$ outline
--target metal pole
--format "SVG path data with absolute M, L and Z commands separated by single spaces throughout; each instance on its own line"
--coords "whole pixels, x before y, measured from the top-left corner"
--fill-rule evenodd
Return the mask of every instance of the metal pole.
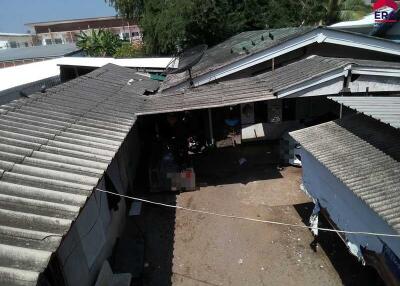
M 209 127 L 209 128 L 211 143 L 211 145 L 214 145 L 214 139 L 213 130 L 212 117 L 212 113 L 210 107 L 208 110 Z

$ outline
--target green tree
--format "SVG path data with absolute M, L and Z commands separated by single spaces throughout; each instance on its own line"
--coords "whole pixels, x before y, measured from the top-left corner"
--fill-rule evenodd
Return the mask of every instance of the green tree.
M 306 0 L 303 7 L 312 11 L 313 16 L 311 18 L 314 22 L 325 25 L 330 25 L 337 22 L 342 21 L 358 20 L 359 19 L 371 12 L 371 7 L 365 4 L 364 0 L 326 0 L 322 1 L 314 0 Z
M 109 4 L 115 8 L 118 13 L 119 14 L 123 16 L 124 18 L 133 20 L 134 19 L 138 19 L 141 15 L 143 11 L 144 5 L 144 0 L 105 0 L 105 2 Z
M 162 54 L 169 54 L 197 44 L 207 44 L 211 46 L 233 35 L 243 31 L 269 28 L 292 27 L 305 25 L 331 24 L 337 21 L 359 19 L 371 10 L 360 0 L 301 0 L 297 1 L 289 0 L 145 0 L 106 0 L 109 4 L 113 5 L 121 16 L 130 19 L 137 19 L 143 31 L 145 45 L 147 53 Z
M 326 14 L 327 16 L 325 20 L 326 25 L 332 24 L 338 21 L 342 21 L 357 20 L 361 18 L 367 14 L 371 12 L 371 7 L 365 4 L 364 0 L 328 0 L 326 5 L 325 5 L 327 13 Z
M 76 37 L 78 38 L 77 42 L 77 46 L 83 49 L 89 56 L 98 57 L 107 57 L 113 56 L 122 43 L 118 36 L 114 34 L 110 31 L 101 29 L 97 30 L 92 30 L 88 33 L 82 32 Z
M 134 43 L 124 42 L 116 51 L 113 56 L 116 58 L 130 58 L 139 57 L 144 55 L 144 50 L 143 45 L 142 45 L 138 43 Z
M 147 53 L 164 54 L 173 53 L 184 48 L 198 44 L 205 43 L 209 45 L 213 45 L 236 33 L 250 29 L 259 29 L 265 27 L 264 14 L 265 10 L 265 4 L 269 0 L 171 0 L 167 1 L 163 0 L 148 0 L 141 2 L 134 0 L 106 0 L 116 8 L 119 14 L 125 18 L 132 19 L 132 14 L 129 10 L 127 13 L 124 7 L 136 7 L 139 23 L 143 31 L 145 45 Z

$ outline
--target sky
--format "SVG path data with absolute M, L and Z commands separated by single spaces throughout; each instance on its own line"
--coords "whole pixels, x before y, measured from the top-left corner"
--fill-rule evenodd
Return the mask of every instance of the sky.
M 60 20 L 92 17 L 105 16 L 112 16 L 116 15 L 115 9 L 111 7 L 103 0 L 0 0 L 0 32 L 22 33 L 26 33 L 29 28 L 23 25 L 30 22 L 38 22 L 54 20 Z

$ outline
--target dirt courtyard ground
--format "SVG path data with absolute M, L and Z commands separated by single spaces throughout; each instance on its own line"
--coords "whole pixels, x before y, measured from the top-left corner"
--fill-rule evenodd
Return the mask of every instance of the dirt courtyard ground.
M 357 275 L 362 271 L 362 267 L 347 251 L 343 244 L 335 234 L 323 234 L 320 238 L 320 244 L 315 251 L 311 246 L 314 239 L 309 230 L 286 227 L 192 213 L 180 210 L 176 211 L 155 206 L 144 205 L 140 216 L 132 217 L 128 222 L 128 228 L 139 229 L 145 243 L 144 269 L 142 285 L 172 285 L 176 286 L 209 285 L 363 285 Z M 303 225 L 313 208 L 308 197 L 300 191 L 301 169 L 293 167 L 277 169 L 273 150 L 263 150 L 262 153 L 243 150 L 238 154 L 215 154 L 209 158 L 197 162 L 197 181 L 203 186 L 196 191 L 177 194 L 160 194 L 147 196 L 152 200 L 161 201 L 191 208 L 260 219 L 271 220 Z M 238 162 L 239 157 L 247 158 L 247 162 L 241 166 Z M 212 157 L 212 165 L 208 160 Z

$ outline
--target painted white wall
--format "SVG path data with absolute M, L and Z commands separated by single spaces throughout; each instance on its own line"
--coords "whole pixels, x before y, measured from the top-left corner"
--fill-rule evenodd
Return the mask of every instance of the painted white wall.
M 370 92 L 389 91 L 400 91 L 400 81 L 399 77 L 386 77 L 371 75 L 360 75 L 356 81 L 350 83 L 349 86 L 351 92 L 366 92 L 367 87 Z
M 126 214 L 126 204 L 124 198 L 119 201 L 117 211 L 109 210 L 107 198 L 107 194 L 97 191 L 93 191 L 87 202 L 57 251 L 64 276 L 68 286 L 76 286 L 74 285 L 86 286 L 93 285 L 97 277 L 103 263 L 112 253 L 113 247 L 124 226 Z M 140 146 L 136 127 L 134 126 L 129 133 L 107 170 L 107 172 L 119 194 L 124 194 L 133 189 L 133 181 L 135 177 L 139 154 Z M 104 177 L 96 187 L 105 190 Z
M 330 217 L 341 230 L 361 231 L 393 234 L 397 234 L 391 227 L 350 190 L 342 183 L 326 168 L 309 153 L 302 148 L 301 155 L 303 170 L 303 183 L 307 191 L 314 199 L 318 199 L 320 205 L 328 211 Z M 368 236 L 348 234 L 346 236 L 349 241 L 358 247 L 362 246 L 381 254 L 383 245 L 380 239 L 374 236 Z M 398 257 L 400 257 L 400 240 L 396 238 L 382 237 L 381 239 L 385 242 Z
M 0 92 L 13 88 L 46 79 L 59 76 L 60 74 L 60 68 L 58 65 L 58 61 L 61 59 L 52 59 L 48 60 L 21 65 L 13 67 L 9 67 L 0 69 Z
M 7 48 L 8 41 L 4 40 L 0 40 L 0 49 Z
M 46 40 L 52 40 L 54 45 L 55 43 L 55 39 L 61 39 L 62 43 L 63 44 L 67 43 L 66 34 L 61 32 L 52 32 L 50 36 L 50 34 L 40 34 L 41 41 L 42 45 L 47 45 Z
M 16 34 L 11 34 L 11 33 L 8 35 L 4 34 L 0 34 L 0 49 L 3 48 L 11 48 L 10 45 L 11 42 L 14 42 L 18 44 L 20 48 L 21 47 L 26 47 L 26 43 L 28 46 L 32 46 L 32 36 L 30 35 L 21 35 L 17 36 Z
M 97 277 L 100 268 L 103 262 L 110 256 L 117 237 L 121 231 L 124 224 L 126 209 L 125 201 L 121 200 L 118 205 L 119 209 L 116 211 L 110 211 L 107 199 L 107 194 L 94 191 L 75 222 L 66 236 L 57 252 L 61 265 L 64 277 L 68 286 L 79 285 L 88 286 L 93 284 Z M 103 179 L 98 186 L 101 190 L 105 188 Z
M 277 93 L 278 98 L 285 98 L 306 97 L 317 96 L 334 94 L 338 94 L 343 88 L 343 81 L 345 77 L 341 76 L 328 81 L 324 82 L 308 87 L 307 88 L 307 83 L 301 84 L 292 88 L 289 88 L 285 90 L 281 91 Z

